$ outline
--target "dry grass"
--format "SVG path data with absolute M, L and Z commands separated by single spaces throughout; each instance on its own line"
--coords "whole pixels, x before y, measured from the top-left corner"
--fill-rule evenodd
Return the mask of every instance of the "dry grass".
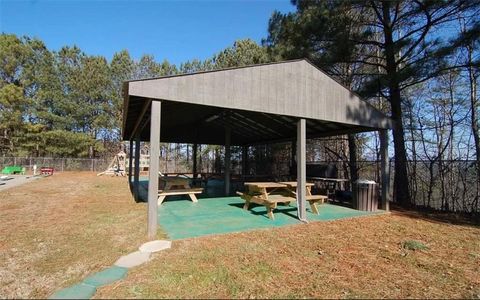
M 125 178 L 97 177 L 93 173 L 77 172 L 59 174 L 4 191 L 0 195 L 0 298 L 42 298 L 47 297 L 56 290 L 82 280 L 85 276 L 112 264 L 119 256 L 135 250 L 145 239 L 146 209 L 145 205 L 135 203 L 131 198 Z
M 304 298 L 480 298 L 480 228 L 468 225 L 455 225 L 431 220 L 415 214 L 395 213 L 387 215 L 330 222 L 321 222 L 275 229 L 175 241 L 171 250 L 156 254 L 148 264 L 130 270 L 126 279 L 98 291 L 96 298 L 251 298 Z M 124 178 L 97 177 L 90 173 L 64 173 L 3 192 L 0 197 L 0 297 L 46 297 L 59 288 L 78 282 L 88 275 L 112 264 L 119 256 L 135 250 L 145 239 L 146 206 L 133 203 Z M 417 241 L 426 245 L 429 249 L 412 251 L 403 247 L 405 241 Z
M 117 284 L 103 288 L 96 294 L 95 298 L 293 298 L 480 298 L 480 228 L 452 225 L 395 214 L 296 226 L 245 233 L 241 233 L 192 239 L 175 242 L 172 250 L 157 254 L 150 263 L 132 270 L 126 279 Z M 420 241 L 428 246 L 430 250 L 410 251 L 403 248 L 403 242 L 409 240 Z

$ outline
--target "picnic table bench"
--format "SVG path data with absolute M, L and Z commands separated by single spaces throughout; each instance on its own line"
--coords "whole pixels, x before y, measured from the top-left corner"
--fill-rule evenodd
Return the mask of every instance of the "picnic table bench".
M 324 195 L 312 195 L 311 190 L 312 186 L 315 184 L 311 183 L 306 183 L 306 201 L 308 201 L 310 205 L 312 212 L 318 215 L 319 213 L 317 205 L 317 202 L 324 203 L 328 198 L 328 196 Z M 279 182 L 288 186 L 292 193 L 297 194 L 297 183 L 296 181 L 292 181 L 290 182 Z
M 1 172 L 1 174 L 12 175 L 20 174 L 24 175 L 26 170 L 25 169 L 24 167 L 18 166 L 5 166 Z
M 203 192 L 203 188 L 193 188 L 190 186 L 189 179 L 176 176 L 177 177 L 161 177 L 158 179 L 164 182 L 164 187 L 158 191 L 158 205 L 161 205 L 167 196 L 178 195 L 188 195 L 193 202 L 199 202 L 195 194 L 200 194 Z
M 248 211 L 250 203 L 254 203 L 265 206 L 267 210 L 267 215 L 270 219 L 274 219 L 273 211 L 277 206 L 278 203 L 283 203 L 288 205 L 296 200 L 296 182 L 246 182 L 245 185 L 246 189 L 245 193 L 237 192 L 245 202 L 244 209 Z M 326 196 L 320 195 L 312 195 L 310 191 L 311 187 L 314 184 L 307 183 L 307 196 L 306 200 L 310 203 L 313 212 L 318 214 L 318 209 L 316 205 L 317 202 L 326 200 Z
M 52 167 L 42 167 L 40 170 L 41 175 L 50 176 L 54 174 L 54 168 Z

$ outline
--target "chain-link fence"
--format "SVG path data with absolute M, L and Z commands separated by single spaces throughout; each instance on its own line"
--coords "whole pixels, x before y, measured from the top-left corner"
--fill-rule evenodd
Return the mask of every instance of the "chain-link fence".
M 480 211 L 479 194 L 480 184 L 474 161 L 446 161 L 442 162 L 418 161 L 409 161 L 409 186 L 411 197 L 411 202 L 416 205 L 443 211 L 457 211 L 478 213 Z M 0 168 L 13 165 L 24 167 L 28 172 L 32 172 L 34 164 L 39 169 L 43 167 L 53 167 L 57 172 L 66 171 L 81 171 L 102 172 L 108 168 L 111 159 L 65 158 L 37 157 L 0 157 Z M 273 178 L 282 178 L 291 172 L 292 165 L 290 160 L 273 158 L 264 160 L 249 159 L 246 165 L 248 175 L 269 175 Z M 192 173 L 193 165 L 192 160 L 170 160 L 160 159 L 160 171 L 164 173 Z M 359 178 L 373 180 L 380 183 L 380 161 L 357 161 L 358 172 Z M 202 173 L 221 173 L 224 167 L 222 160 L 204 159 L 197 162 L 197 172 Z M 348 163 L 343 161 L 315 161 L 310 163 L 334 166 L 336 170 L 336 177 L 350 179 Z M 232 159 L 232 174 L 241 174 L 242 164 L 240 160 Z M 391 176 L 390 185 L 391 183 L 392 200 L 396 201 L 393 196 L 394 161 L 390 161 L 389 166 Z M 141 166 L 144 171 L 148 171 L 148 160 Z
M 38 170 L 42 167 L 53 167 L 57 171 L 85 171 L 100 172 L 105 170 L 108 166 L 110 162 L 110 159 L 99 159 L 77 158 L 63 158 L 41 157 L 0 157 L 0 168 L 13 165 L 24 167 L 29 172 L 33 171 L 33 166 L 36 165 Z
M 24 167 L 28 171 L 33 171 L 33 166 L 36 165 L 38 170 L 42 167 L 53 167 L 57 172 L 66 171 L 84 171 L 101 172 L 107 169 L 112 159 L 102 158 L 97 158 L 93 159 L 87 158 L 64 158 L 42 157 L 0 157 L 0 169 L 12 165 Z M 160 160 L 160 171 L 166 173 L 192 173 L 193 164 L 192 161 L 178 160 Z M 199 172 L 214 173 L 214 162 L 209 160 L 199 163 Z M 142 162 L 140 168 L 146 171 L 148 170 L 148 160 Z M 127 159 L 126 163 L 127 171 L 129 164 Z

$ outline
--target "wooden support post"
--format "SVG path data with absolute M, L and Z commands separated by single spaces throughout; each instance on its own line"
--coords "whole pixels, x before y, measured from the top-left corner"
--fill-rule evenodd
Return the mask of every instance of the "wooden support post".
M 196 180 L 197 176 L 197 150 L 198 146 L 197 143 L 194 143 L 192 148 L 192 157 L 193 169 L 192 171 L 193 175 L 193 179 Z
M 242 145 L 242 175 L 244 178 L 247 174 L 248 154 L 248 146 L 244 145 L 243 147 Z
M 201 174 L 203 169 L 202 152 L 202 145 L 200 145 L 202 144 L 198 145 L 198 149 L 200 153 L 198 156 L 198 168 L 200 171 Z
M 129 166 L 128 177 L 129 187 L 131 188 L 132 181 L 132 177 L 133 157 L 133 140 L 129 140 Z
M 159 174 L 160 139 L 161 113 L 161 101 L 152 101 L 151 106 L 150 136 L 150 155 L 149 172 L 148 195 L 148 239 L 156 239 L 158 220 L 158 196 Z
M 296 164 L 296 153 L 297 149 L 296 144 L 296 140 L 292 140 L 291 145 L 291 149 L 290 166 L 290 174 L 288 174 L 292 177 L 294 177 L 293 171 L 294 172 L 295 172 L 295 168 L 294 167 Z
M 297 169 L 297 200 L 298 218 L 302 221 L 307 222 L 306 215 L 306 119 L 300 119 L 297 124 L 297 143 L 296 147 Z
M 225 194 L 227 197 L 230 193 L 230 182 L 231 154 L 231 144 L 231 130 L 229 126 L 226 126 L 225 129 L 225 173 L 224 171 L 225 179 Z
M 134 166 L 134 195 L 135 201 L 139 202 L 139 184 L 140 164 L 140 136 L 138 133 L 135 139 L 135 145 Z
M 380 143 L 381 165 L 381 184 L 382 188 L 381 195 L 382 200 L 381 203 L 381 209 L 386 210 L 384 211 L 389 211 L 390 191 L 390 174 L 389 170 L 388 147 L 388 130 L 380 130 L 379 133 Z

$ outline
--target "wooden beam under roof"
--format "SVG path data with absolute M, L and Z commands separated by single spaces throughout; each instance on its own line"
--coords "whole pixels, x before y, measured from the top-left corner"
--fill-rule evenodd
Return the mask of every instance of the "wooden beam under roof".
M 146 113 L 150 108 L 150 106 L 152 101 L 153 100 L 149 99 L 147 100 L 146 100 L 138 117 L 139 118 L 137 118 L 129 139 L 131 139 L 135 136 L 142 121 L 143 120 Z

